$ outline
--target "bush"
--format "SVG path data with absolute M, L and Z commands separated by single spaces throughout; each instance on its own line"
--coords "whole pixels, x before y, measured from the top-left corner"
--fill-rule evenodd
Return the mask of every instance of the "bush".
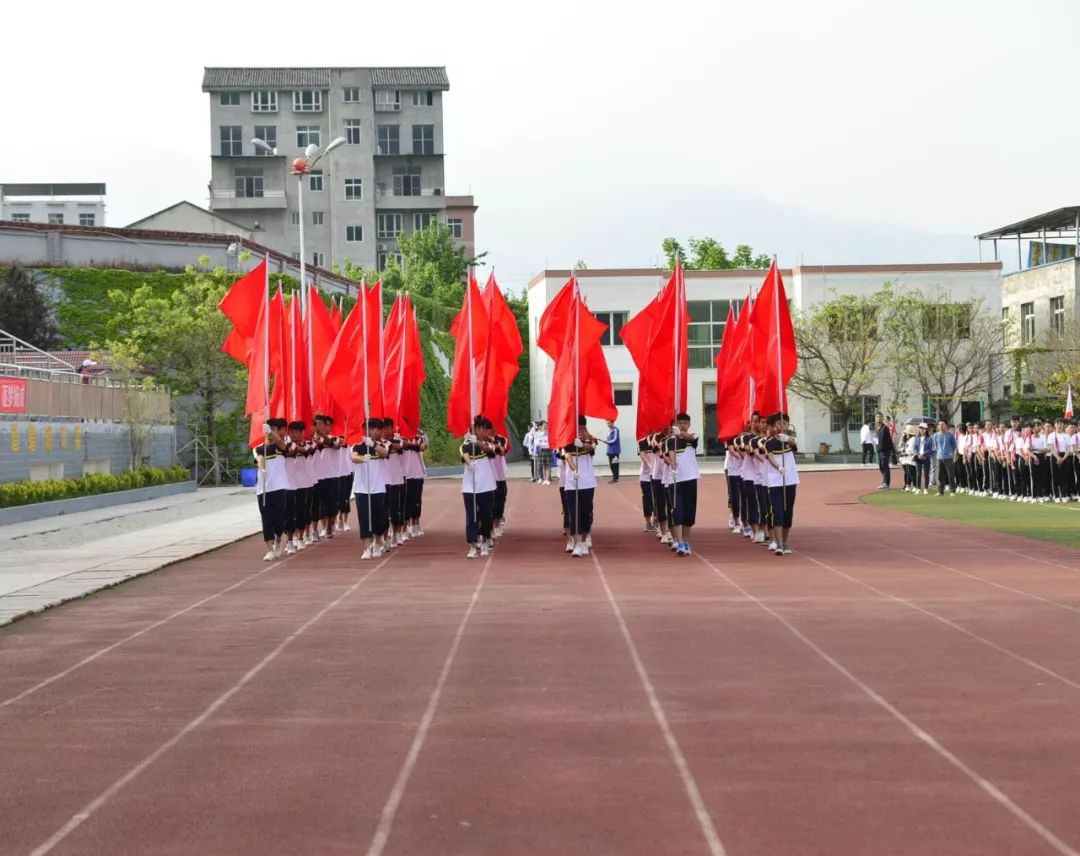
M 0 508 L 94 495 L 190 480 L 190 474 L 184 466 L 174 466 L 167 469 L 146 467 L 117 474 L 93 474 L 71 479 L 34 481 L 24 481 L 0 484 Z

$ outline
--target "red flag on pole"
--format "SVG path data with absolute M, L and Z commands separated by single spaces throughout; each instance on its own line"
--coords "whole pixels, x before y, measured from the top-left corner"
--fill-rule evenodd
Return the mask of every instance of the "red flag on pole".
M 222 347 L 223 351 L 239 361 L 247 363 L 255 338 L 259 317 L 268 294 L 268 268 L 266 258 L 252 270 L 234 282 L 219 304 L 219 308 L 233 324 L 233 328 Z
M 447 406 L 447 428 L 453 434 L 461 436 L 469 432 L 475 416 L 479 414 L 480 403 L 477 364 L 488 348 L 489 324 L 486 310 L 477 282 L 470 272 L 462 308 L 452 323 L 450 332 L 456 339 L 451 388 Z
M 268 288 L 263 299 L 263 304 L 257 320 L 248 363 L 248 381 L 244 415 L 251 417 L 251 426 L 248 443 L 253 447 L 262 442 L 264 435 L 262 425 L 272 414 L 271 410 L 275 403 L 271 398 L 271 377 L 274 377 L 274 399 L 280 404 L 279 390 L 282 314 L 282 303 L 280 289 L 273 300 L 269 299 Z
M 505 435 L 509 404 L 509 390 L 519 370 L 519 358 L 523 348 L 516 317 L 503 296 L 492 272 L 482 293 L 489 324 L 488 345 L 478 368 L 479 410 L 492 421 L 498 433 Z
M 332 317 L 332 312 L 326 307 L 315 286 L 311 285 L 308 291 L 310 303 L 308 334 L 311 338 L 314 370 L 312 408 L 314 412 L 330 415 L 340 425 L 345 416 L 345 412 L 327 392 L 324 370 L 337 334 Z
M 1073 404 L 1071 388 L 1071 382 L 1068 386 L 1068 392 L 1064 415 L 1065 419 L 1073 419 Z
M 751 335 L 750 321 L 752 312 L 752 302 L 748 295 L 733 327 L 725 331 L 723 347 L 729 351 L 723 378 L 718 380 L 717 401 L 718 436 L 722 439 L 730 438 L 741 432 L 749 416 L 748 409 L 753 384 L 748 353 Z
M 797 355 L 794 332 L 783 282 L 777 263 L 774 259 L 753 308 L 752 320 L 754 358 L 757 369 L 755 376 L 758 381 L 755 386 L 756 409 L 765 415 L 787 410 L 787 386 L 797 366 Z

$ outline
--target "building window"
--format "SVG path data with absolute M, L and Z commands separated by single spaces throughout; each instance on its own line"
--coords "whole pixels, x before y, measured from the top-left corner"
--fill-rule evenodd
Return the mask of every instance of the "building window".
M 1008 322 L 1009 318 L 1009 307 L 1006 306 L 1002 308 L 1001 314 L 1001 318 L 1003 322 Z
M 688 301 L 687 308 L 689 317 L 688 332 L 688 368 L 706 369 L 713 367 L 715 359 L 721 345 L 729 307 L 738 312 L 742 301 L 714 300 L 712 301 Z
M 396 238 L 398 234 L 402 232 L 403 216 L 399 213 L 379 213 L 377 216 L 377 238 Z
M 297 148 L 304 149 L 309 145 L 321 146 L 321 138 L 319 126 L 315 125 L 307 125 L 303 126 L 297 126 L 296 132 L 297 144 Z
M 359 242 L 363 241 L 363 229 L 362 225 L 346 225 L 346 242 Z
M 322 92 L 318 90 L 298 90 L 292 92 L 293 98 L 293 112 L 322 112 Z
M 362 179 L 356 178 L 344 179 L 345 200 L 362 200 Z
M 92 213 L 79 213 L 79 225 L 85 227 L 91 227 L 95 226 L 96 216 Z
M 359 145 L 361 142 L 361 119 L 344 119 L 344 125 L 346 142 L 351 145 Z
M 1021 343 L 1024 345 L 1031 344 L 1035 338 L 1034 302 L 1021 304 L 1020 308 L 1021 324 Z
M 240 102 L 240 92 L 222 92 L 219 96 L 219 102 L 221 106 L 239 106 Z
M 429 90 L 427 91 L 417 91 L 412 93 L 412 100 L 413 106 L 433 106 L 434 100 L 434 96 L 433 91 Z
M 446 222 L 452 238 L 462 239 L 462 219 L 458 218 L 449 218 Z
M 931 305 L 923 309 L 922 328 L 924 337 L 929 340 L 948 340 L 957 338 L 962 339 L 970 338 L 973 313 L 973 305 L 968 303 Z
M 361 100 L 361 90 L 357 87 L 345 87 L 343 90 L 343 99 L 344 103 L 359 103 Z
M 628 383 L 617 383 L 613 385 L 614 404 L 617 406 L 629 406 L 633 405 L 633 385 Z
M 619 334 L 623 325 L 628 320 L 628 312 L 606 312 L 602 311 L 594 313 L 598 320 L 608 325 L 601 338 L 601 344 L 604 346 L 617 346 L 622 344 Z
M 251 94 L 251 108 L 252 112 L 270 112 L 274 113 L 278 112 L 278 93 L 275 91 L 253 91 Z
M 30 214 L 25 212 L 17 212 L 11 214 L 10 217 L 11 222 L 25 223 L 30 222 Z
M 312 264 L 316 267 L 323 267 L 325 260 L 324 253 L 316 251 L 312 253 Z
M 324 189 L 323 174 L 323 170 L 314 170 L 309 173 L 309 189 L 313 192 L 322 192 Z
M 239 198 L 258 198 L 264 196 L 263 175 L 263 169 L 256 167 L 236 167 L 234 172 L 235 176 L 235 195 Z
M 864 422 L 868 422 L 873 426 L 875 415 L 880 409 L 880 396 L 874 395 L 867 395 L 858 397 L 849 416 L 847 426 L 847 431 L 858 431 Z M 831 423 L 830 430 L 834 433 L 840 433 L 843 428 L 843 415 L 833 410 L 830 415 Z
M 379 252 L 377 255 L 377 267 L 379 271 L 384 271 L 390 258 L 394 259 L 398 267 L 401 267 L 402 262 L 402 258 L 400 254 L 395 252 Z
M 434 155 L 434 125 L 412 125 L 413 143 L 413 154 L 428 155 Z
M 277 146 L 276 126 L 254 126 L 255 138 L 262 140 L 274 150 Z M 271 152 L 265 150 L 260 147 L 255 147 L 256 154 L 262 156 L 271 156 Z
M 314 226 L 320 226 L 324 225 L 324 212 L 320 211 L 313 211 L 312 214 L 312 222 Z
M 385 155 L 396 155 L 400 154 L 400 129 L 398 125 L 379 125 L 377 128 L 377 145 L 376 154 Z
M 414 214 L 414 231 L 422 231 L 427 228 L 435 219 L 435 215 L 429 212 L 418 212 Z
M 396 112 L 400 111 L 400 92 L 396 90 L 376 90 L 375 95 L 375 110 L 378 112 Z
M 1050 323 L 1051 329 L 1055 334 L 1060 335 L 1064 334 L 1065 322 L 1065 315 L 1064 296 L 1050 298 Z
M 64 213 L 48 213 L 47 218 L 47 223 L 51 225 L 64 225 Z
M 395 167 L 393 171 L 393 196 L 421 196 L 421 167 L 405 166 L 407 167 Z
M 1031 382 L 1027 382 L 1022 385 L 1022 393 L 1025 395 L 1031 395 L 1035 394 L 1036 390 L 1036 385 Z
M 242 156 L 242 126 L 229 126 L 220 126 L 220 154 L 223 156 Z
M 299 226 L 300 222 L 300 216 L 298 211 L 294 211 L 290 213 L 291 225 L 295 227 Z
M 1011 398 L 1012 394 L 1012 386 L 1008 384 L 1003 386 L 1002 398 Z

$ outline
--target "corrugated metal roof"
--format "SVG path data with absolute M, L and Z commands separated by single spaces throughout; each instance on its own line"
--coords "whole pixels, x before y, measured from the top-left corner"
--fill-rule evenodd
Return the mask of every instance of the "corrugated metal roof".
M 371 68 L 372 87 L 423 88 L 445 90 L 449 90 L 449 81 L 444 67 L 392 67 L 388 68 Z
M 328 88 L 330 84 L 330 69 L 326 68 L 204 68 L 203 90 L 242 88 L 254 89 L 263 88 L 290 88 L 297 87 Z

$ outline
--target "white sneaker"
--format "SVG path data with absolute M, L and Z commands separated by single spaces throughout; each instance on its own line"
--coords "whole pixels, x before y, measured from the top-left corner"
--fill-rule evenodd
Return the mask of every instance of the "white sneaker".
M 420 524 L 416 524 L 414 528 L 415 532 L 415 535 L 419 536 L 423 536 L 424 532 Z
M 666 533 L 661 537 L 660 542 L 663 544 L 671 544 L 673 541 L 672 537 L 670 533 Z
M 287 545 L 284 551 L 286 555 L 292 555 L 296 554 L 297 550 L 292 541 L 290 541 Z
M 342 531 L 343 531 L 347 532 L 352 530 L 348 522 L 343 522 L 342 525 Z
M 730 529 L 734 528 L 735 524 L 734 518 L 729 516 L 728 527 Z
M 568 553 L 572 553 L 575 548 L 575 543 L 573 538 L 569 538 L 566 545 L 565 551 Z
M 370 560 L 374 558 L 374 553 L 373 548 L 369 546 L 369 547 L 365 549 L 361 556 L 361 560 Z
M 378 558 L 380 557 L 385 553 L 381 545 L 375 545 L 372 549 L 373 558 Z
M 284 549 L 280 543 L 275 543 L 272 551 L 275 558 L 280 558 L 284 553 Z
M 753 539 L 755 543 L 763 543 L 765 540 L 765 535 L 764 531 L 759 530 L 755 535 Z
M 593 545 L 592 543 L 591 534 L 587 534 L 585 538 L 585 546 L 589 549 L 591 549 Z
M 477 558 L 480 554 L 476 546 L 475 545 L 470 547 L 470 548 L 466 555 L 466 558 L 471 559 Z
M 325 529 L 319 529 L 316 535 L 317 540 L 321 541 L 326 539 L 326 533 Z
M 488 557 L 490 554 L 490 550 L 489 546 L 486 542 L 482 542 L 479 549 L 479 555 L 482 557 Z
M 769 551 L 774 552 L 778 549 L 778 545 L 775 541 L 771 541 L 768 546 Z
M 263 560 L 266 561 L 272 561 L 276 558 L 274 550 L 271 549 L 264 555 Z
M 307 548 L 307 543 L 303 538 L 296 540 L 296 547 L 298 552 L 303 550 Z
M 579 543 L 575 547 L 571 553 L 571 557 L 584 557 L 588 555 L 588 550 L 584 543 Z

